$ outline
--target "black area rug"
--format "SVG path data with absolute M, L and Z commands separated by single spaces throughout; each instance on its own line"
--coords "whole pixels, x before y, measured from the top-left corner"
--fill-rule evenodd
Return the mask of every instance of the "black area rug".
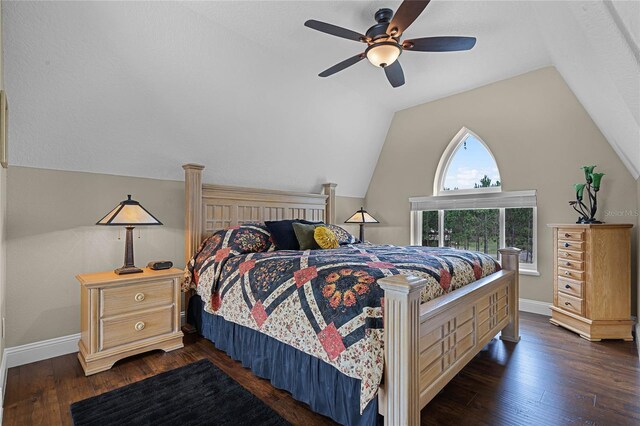
M 209 361 L 205 359 L 149 378 L 97 396 L 74 403 L 70 408 L 74 426 L 89 425 L 169 425 L 173 426 L 186 425 L 262 425 L 271 426 L 290 425 L 283 418 L 214 365 Z

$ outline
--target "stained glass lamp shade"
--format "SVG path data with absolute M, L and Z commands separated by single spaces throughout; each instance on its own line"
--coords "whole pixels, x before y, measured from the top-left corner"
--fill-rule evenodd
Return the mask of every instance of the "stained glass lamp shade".
M 134 263 L 133 240 L 133 230 L 135 226 L 144 225 L 161 225 L 163 224 L 148 211 L 138 202 L 134 200 L 128 194 L 128 199 L 121 202 L 98 222 L 95 225 L 118 226 L 125 226 L 126 230 L 126 236 L 124 262 L 124 266 L 113 271 L 117 274 L 126 274 L 143 272 L 142 269 L 135 267 Z
M 364 242 L 364 223 L 379 223 L 379 221 L 377 220 L 361 207 L 361 209 L 355 212 L 350 218 L 345 221 L 345 223 L 356 223 L 360 225 L 360 233 L 359 238 L 361 242 Z

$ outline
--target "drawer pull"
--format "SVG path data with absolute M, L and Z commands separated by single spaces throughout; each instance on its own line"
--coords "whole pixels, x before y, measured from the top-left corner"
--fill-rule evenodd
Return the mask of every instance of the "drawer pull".
M 565 306 L 566 304 L 567 306 L 572 304 L 569 302 L 565 302 Z
M 571 288 L 572 287 L 568 284 L 566 284 L 565 287 L 567 289 Z
M 570 247 L 570 245 L 567 241 L 566 243 L 565 241 L 564 246 L 566 248 Z
M 571 266 L 571 263 L 570 262 L 566 262 L 566 266 Z
M 145 327 L 145 323 L 141 321 L 139 322 L 137 322 L 134 327 L 136 331 L 142 331 Z
M 567 238 L 569 238 L 571 235 L 572 234 L 566 233 L 563 235 Z
M 570 275 L 571 275 L 569 271 L 565 271 L 565 275 L 569 276 Z
M 145 300 L 145 296 L 144 293 L 137 293 L 134 298 L 136 302 L 141 302 Z

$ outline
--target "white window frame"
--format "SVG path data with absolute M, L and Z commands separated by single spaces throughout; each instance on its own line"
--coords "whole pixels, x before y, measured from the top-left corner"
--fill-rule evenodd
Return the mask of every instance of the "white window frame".
M 485 148 L 490 155 L 494 163 L 497 167 L 497 162 L 492 152 L 486 143 L 477 134 L 465 127 L 463 127 L 454 137 L 447 146 L 440 160 L 436 170 L 433 193 L 433 195 L 470 194 L 501 192 L 502 190 L 501 186 L 480 188 L 457 189 L 443 190 L 448 169 L 453 158 L 457 148 L 467 140 L 471 136 L 475 137 Z
M 526 206 L 524 207 L 517 207 L 511 206 L 507 208 L 533 208 L 533 236 L 532 240 L 533 252 L 533 263 L 520 263 L 520 273 L 523 275 L 540 276 L 537 265 L 538 265 L 537 216 L 537 207 Z M 422 245 L 422 218 L 423 212 L 428 210 L 416 210 L 411 212 L 411 245 Z M 499 247 L 502 248 L 506 246 L 506 227 L 505 223 L 506 207 L 496 207 L 499 211 Z M 438 244 L 441 248 L 445 245 L 444 238 L 444 218 L 445 210 L 463 210 L 463 208 L 455 208 L 451 209 L 446 209 L 430 210 L 438 212 L 438 233 L 439 240 Z
M 456 190 L 443 190 L 447 171 L 456 150 L 469 136 L 473 136 L 484 145 L 497 167 L 497 162 L 492 152 L 488 146 L 477 134 L 463 126 L 447 146 L 437 166 L 434 182 L 433 197 L 413 197 L 409 199 L 411 207 L 411 245 L 422 245 L 422 219 L 423 211 L 438 211 L 439 246 L 444 246 L 444 214 L 446 210 L 481 209 L 499 209 L 499 247 L 505 247 L 506 241 L 505 217 L 507 208 L 533 208 L 533 263 L 520 263 L 520 273 L 526 275 L 539 276 L 538 267 L 538 243 L 537 202 L 535 190 L 525 191 L 502 191 L 502 185 L 498 187 L 477 188 Z

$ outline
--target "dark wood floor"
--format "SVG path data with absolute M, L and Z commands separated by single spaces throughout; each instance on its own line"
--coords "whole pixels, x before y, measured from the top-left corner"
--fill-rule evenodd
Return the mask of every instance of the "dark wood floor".
M 591 343 L 566 330 L 550 325 L 545 317 L 522 313 L 522 341 L 516 345 L 497 340 L 489 344 L 422 412 L 422 424 L 475 425 L 636 425 L 640 424 L 640 365 L 634 342 Z M 34 424 L 71 424 L 69 404 L 119 387 L 206 357 L 292 423 L 305 426 L 334 424 L 329 419 L 313 413 L 304 405 L 293 400 L 288 393 L 275 389 L 266 381 L 255 377 L 247 370 L 213 347 L 210 342 L 200 339 L 182 349 L 168 353 L 154 352 L 121 361 L 109 371 L 85 377 L 74 354 L 9 369 L 4 408 L 4 424 L 24 426 Z

